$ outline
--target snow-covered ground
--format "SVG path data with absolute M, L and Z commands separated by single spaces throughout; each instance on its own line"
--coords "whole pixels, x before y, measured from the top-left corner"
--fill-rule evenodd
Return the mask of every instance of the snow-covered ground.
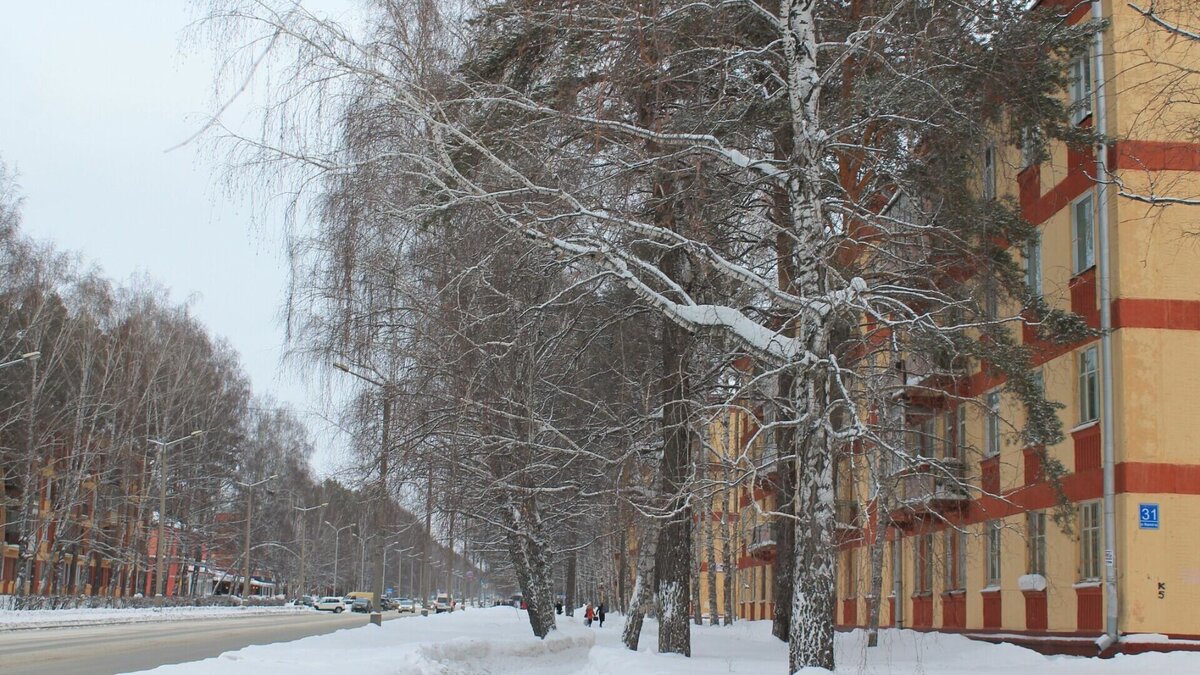
M 753 675 L 781 673 L 786 669 L 786 646 L 770 636 L 770 622 L 740 622 L 731 627 L 693 627 L 693 658 L 654 653 L 656 624 L 647 620 L 642 637 L 642 649 L 634 654 L 620 645 L 620 619 L 614 616 L 603 628 L 585 628 L 579 618 L 559 617 L 559 630 L 544 642 L 533 637 L 524 613 L 508 607 L 485 609 L 385 622 L 382 627 L 365 626 L 286 643 L 250 647 L 202 661 L 161 667 L 151 671 L 157 675 L 273 675 L 280 673 L 354 672 L 358 675 L 546 674 L 695 675 L 726 673 Z M 1147 654 L 1103 660 L 1068 657 L 1047 657 L 1019 647 L 975 642 L 957 635 L 884 630 L 880 647 L 867 650 L 862 632 L 838 635 L 839 674 L 921 673 L 928 675 L 971 673 L 1015 675 L 1139 674 L 1172 675 L 1200 673 L 1200 653 Z
M 202 619 L 302 611 L 311 612 L 311 608 L 287 606 L 255 607 L 228 607 L 176 607 L 150 608 L 98 609 L 29 610 L 0 610 L 0 630 L 44 628 L 54 627 L 122 623 L 133 623 L 151 621 Z

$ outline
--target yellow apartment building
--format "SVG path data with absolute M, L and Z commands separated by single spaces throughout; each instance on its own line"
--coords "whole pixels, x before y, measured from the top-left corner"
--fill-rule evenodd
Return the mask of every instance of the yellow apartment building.
M 1089 56 L 1069 65 L 1081 82 L 1070 94 L 1081 103 L 1077 124 L 1091 125 L 1114 140 L 1099 159 L 1090 149 L 1055 146 L 1043 164 L 1025 162 L 1019 148 L 988 147 L 981 171 L 1001 195 L 1012 196 L 1040 233 L 1040 244 L 1022 253 L 1029 283 L 1053 305 L 1074 311 L 1107 335 L 1067 346 L 1039 344 L 1029 330 L 1021 337 L 1034 348 L 1047 398 L 1066 404 L 1060 415 L 1069 432 L 1063 442 L 1044 450 L 1065 467 L 1066 528 L 1054 518 L 1059 499 L 1043 474 L 1037 448 L 1018 446 L 998 420 L 1016 418 L 1016 406 L 998 391 L 1002 382 L 974 366 L 964 374 L 966 390 L 980 406 L 933 402 L 908 420 L 933 440 L 929 449 L 949 465 L 957 464 L 974 489 L 944 488 L 936 477 L 916 471 L 899 479 L 900 503 L 887 526 L 881 616 L 883 625 L 962 632 L 987 639 L 1022 642 L 1043 650 L 1088 654 L 1188 646 L 1182 642 L 1152 645 L 1141 633 L 1200 640 L 1200 538 L 1200 456 L 1192 423 L 1200 396 L 1200 249 L 1192 235 L 1200 232 L 1200 206 L 1148 204 L 1128 196 L 1200 196 L 1200 138 L 1193 125 L 1200 117 L 1199 99 L 1173 96 L 1164 83 L 1179 82 L 1178 64 L 1200 70 L 1200 45 L 1153 27 L 1124 2 L 1045 2 L 1062 8 L 1071 23 L 1088 20 L 1096 9 L 1109 23 Z M 837 621 L 844 628 L 866 624 L 870 547 L 878 520 L 870 503 L 862 502 L 868 516 L 861 536 L 843 538 L 840 546 Z M 842 483 L 839 497 L 852 500 L 851 484 Z

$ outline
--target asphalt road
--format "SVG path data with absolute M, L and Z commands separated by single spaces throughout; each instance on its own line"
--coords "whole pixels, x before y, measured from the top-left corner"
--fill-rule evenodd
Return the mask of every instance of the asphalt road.
M 289 641 L 368 623 L 368 615 L 347 613 L 339 615 L 316 611 L 309 613 L 266 615 L 213 619 L 8 631 L 0 631 L 0 673 L 7 675 L 110 675 L 153 668 L 160 665 L 198 660 L 252 645 Z M 413 616 L 384 613 L 385 620 Z

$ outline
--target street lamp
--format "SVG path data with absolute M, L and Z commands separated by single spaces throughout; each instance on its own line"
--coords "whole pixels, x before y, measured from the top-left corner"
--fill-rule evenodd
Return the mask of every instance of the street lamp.
M 203 435 L 204 430 L 196 430 L 187 435 L 168 442 L 155 439 L 148 439 L 150 443 L 158 447 L 159 483 L 159 507 L 157 540 L 155 549 L 156 561 L 156 590 L 155 595 L 157 604 L 161 605 L 163 601 L 164 577 L 164 552 L 166 508 L 166 469 L 165 462 L 167 449 L 183 442 Z
M 340 540 L 340 532 L 344 530 L 352 528 L 353 524 L 338 528 L 328 521 L 324 521 L 324 524 L 330 527 L 335 531 L 335 546 L 334 565 L 332 591 L 333 595 L 339 595 L 337 591 L 338 575 L 339 546 Z
M 293 506 L 295 510 L 301 513 L 299 520 L 300 524 L 300 540 L 301 548 L 300 561 L 301 565 L 300 574 L 300 595 L 306 594 L 306 547 L 305 524 L 304 514 L 314 510 L 320 509 L 328 505 L 328 501 L 319 505 L 307 507 Z
M 35 361 L 40 358 L 41 354 L 40 351 L 33 351 L 21 355 L 17 358 L 6 362 L 0 363 L 0 369 L 24 363 L 27 363 Z
M 254 483 L 244 483 L 240 481 L 233 481 L 247 490 L 247 505 L 246 522 L 244 536 L 245 553 L 244 558 L 244 569 L 243 600 L 247 600 L 250 596 L 251 584 L 251 573 L 250 558 L 251 548 L 250 544 L 253 501 L 253 489 L 274 479 L 278 476 L 275 474 Z
M 402 597 L 408 597 L 403 591 L 403 573 L 404 561 L 407 556 L 407 552 L 413 550 L 413 546 L 402 548 L 393 545 L 391 548 L 399 554 L 398 572 L 396 590 L 397 594 Z M 386 559 L 386 550 L 385 552 L 385 561 Z
M 376 529 L 381 534 L 386 526 L 384 506 L 387 494 L 386 485 L 386 478 L 388 470 L 389 440 L 389 431 L 391 412 L 391 397 L 395 387 L 392 382 L 368 376 L 353 370 L 346 363 L 334 362 L 334 367 L 363 381 L 378 387 L 382 390 L 382 430 L 381 447 L 379 455 L 379 478 L 377 487 Z M 383 568 L 384 544 L 381 536 L 373 547 L 373 564 L 375 568 L 372 583 L 372 604 L 370 620 L 372 624 L 381 625 L 382 621 L 381 608 L 381 599 L 383 591 Z

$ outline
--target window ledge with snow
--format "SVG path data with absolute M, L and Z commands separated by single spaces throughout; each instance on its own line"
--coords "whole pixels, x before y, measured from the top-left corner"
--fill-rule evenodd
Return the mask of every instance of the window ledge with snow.
M 1026 574 L 1018 578 L 1018 586 L 1021 591 L 1026 592 L 1044 592 L 1047 587 L 1047 580 L 1042 574 Z

